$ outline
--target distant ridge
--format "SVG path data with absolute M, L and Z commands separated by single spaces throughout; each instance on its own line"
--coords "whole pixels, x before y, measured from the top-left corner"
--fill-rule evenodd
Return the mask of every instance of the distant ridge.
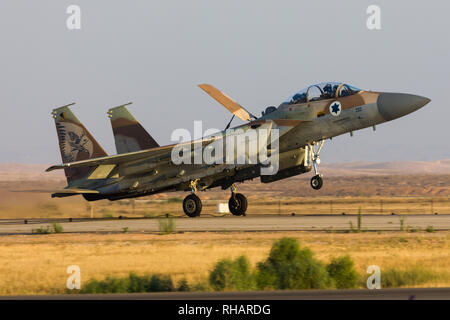
M 43 179 L 47 181 L 52 180 L 64 180 L 64 172 L 54 172 L 46 173 L 44 172 L 48 165 L 42 164 L 32 164 L 10 163 L 0 163 L 0 181 L 25 181 L 38 180 Z
M 337 163 L 328 163 L 324 162 L 320 164 L 319 169 L 324 175 L 333 176 L 373 175 L 424 174 L 450 174 L 450 159 L 442 159 L 444 160 L 426 161 L 410 161 L 388 162 L 359 162 Z M 64 179 L 64 175 L 63 171 L 57 171 L 46 173 L 43 171 L 50 165 L 42 164 L 1 163 L 0 164 L 0 181 L 18 181 L 42 179 L 49 180 L 55 180 Z
M 410 161 L 388 162 L 360 162 L 338 163 L 334 163 L 330 164 L 326 163 L 322 163 L 320 167 L 324 173 L 331 175 L 366 175 L 415 174 L 450 174 L 450 159 L 442 159 L 444 160 L 426 161 Z

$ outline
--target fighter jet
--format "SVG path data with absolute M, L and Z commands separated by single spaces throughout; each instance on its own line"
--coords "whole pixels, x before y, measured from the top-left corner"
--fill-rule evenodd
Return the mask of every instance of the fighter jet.
M 158 147 L 160 146 L 153 138 L 132 115 L 126 107 L 128 105 L 133 104 L 130 101 L 129 103 L 109 109 L 107 114 L 110 119 L 114 137 L 117 154 L 132 152 Z
M 217 187 L 232 190 L 228 208 L 233 215 L 245 215 L 248 203 L 244 195 L 236 192 L 236 184 L 259 177 L 263 184 L 314 171 L 310 184 L 313 189 L 319 190 L 323 184 L 323 176 L 318 169 L 320 162 L 319 155 L 326 139 L 370 127 L 399 118 L 417 110 L 430 102 L 429 98 L 411 94 L 365 91 L 345 83 L 325 82 L 306 87 L 282 102 L 278 107 L 268 106 L 258 118 L 213 85 L 203 84 L 198 86 L 227 109 L 246 123 L 230 129 L 230 122 L 225 130 L 201 138 L 160 147 L 123 105 L 109 110 L 118 155 L 107 156 L 99 144 L 75 116 L 67 105 L 54 109 L 52 113 L 56 125 L 63 163 L 49 167 L 46 171 L 64 169 L 68 184 L 65 189 L 55 191 L 51 197 L 63 197 L 81 194 L 88 202 L 103 199 L 115 200 L 145 196 L 162 192 L 179 191 L 191 192 L 183 200 L 183 210 L 188 217 L 198 217 L 202 211 L 202 202 L 198 195 L 199 191 Z M 206 154 L 209 149 L 221 150 L 215 147 L 218 142 L 224 142 L 222 146 L 231 146 L 232 154 L 231 161 L 199 162 L 189 162 L 198 155 Z M 256 151 L 266 150 L 269 157 L 257 157 L 258 161 L 236 162 L 236 149 L 244 144 L 244 158 L 249 160 Z M 257 131 L 257 150 L 250 151 L 251 139 L 240 140 L 236 145 L 234 138 L 249 136 Z M 228 160 L 228 152 L 224 155 L 219 152 L 215 160 Z M 181 162 L 173 160 L 181 154 L 186 161 Z M 269 174 L 262 172 L 269 167 L 273 169 Z M 271 158 L 275 153 L 277 158 Z

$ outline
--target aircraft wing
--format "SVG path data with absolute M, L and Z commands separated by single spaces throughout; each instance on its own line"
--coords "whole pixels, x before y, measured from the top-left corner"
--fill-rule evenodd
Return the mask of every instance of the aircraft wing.
M 213 86 L 208 84 L 200 84 L 198 86 L 218 102 L 224 106 L 228 110 L 233 114 L 239 118 L 244 121 L 250 121 L 252 117 L 257 118 L 254 116 L 243 107 L 231 98 Z
M 95 190 L 84 189 L 74 188 L 69 188 L 67 189 L 53 190 L 54 193 L 63 194 L 87 194 L 85 193 L 94 194 L 99 193 L 99 191 Z
M 123 163 L 135 161 L 144 159 L 150 161 L 154 161 L 156 162 L 165 159 L 170 158 L 172 149 L 176 146 L 183 146 L 184 144 L 189 145 L 194 144 L 200 144 L 204 145 L 211 142 L 216 138 L 212 137 L 212 138 L 204 139 L 160 147 L 139 151 L 111 156 L 102 157 L 90 159 L 67 163 L 63 163 L 58 165 L 54 165 L 46 169 L 46 173 L 47 172 L 60 169 L 68 168 L 89 167 L 103 165 L 118 165 Z M 109 167 L 110 171 L 113 169 Z

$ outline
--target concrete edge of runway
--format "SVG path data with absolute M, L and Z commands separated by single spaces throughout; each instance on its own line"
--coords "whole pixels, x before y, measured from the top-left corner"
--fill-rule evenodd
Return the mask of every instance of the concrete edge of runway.
M 110 218 L 102 217 L 91 218 L 87 217 L 73 218 L 68 217 L 64 218 L 10 218 L 12 219 L 4 218 L 0 218 L 0 224 L 37 224 L 57 222 L 61 223 L 82 222 L 113 221 L 120 221 L 151 220 L 157 220 L 167 218 L 169 217 L 175 219 L 193 219 L 184 215 L 171 215 L 169 216 L 163 215 L 148 217 L 132 217 L 122 216 Z M 359 214 L 327 214 L 296 214 L 295 215 L 289 214 L 247 214 L 246 216 L 238 217 L 228 214 L 218 215 L 204 214 L 199 217 L 195 217 L 194 219 L 215 218 L 237 218 L 248 219 L 264 217 L 302 217 L 339 217 L 343 216 L 348 217 L 357 217 Z M 389 217 L 396 216 L 400 217 L 417 216 L 437 216 L 436 214 L 365 214 L 364 217 Z M 439 214 L 439 216 L 450 216 L 450 214 Z
M 284 232 L 297 231 L 347 233 L 351 231 L 352 221 L 356 225 L 356 216 L 329 215 L 317 216 L 313 215 L 291 216 L 263 216 L 259 215 L 246 218 L 240 217 L 208 217 L 197 219 L 180 218 L 177 222 L 177 228 L 176 233 L 227 232 Z M 64 228 L 64 234 L 113 234 L 124 233 L 124 228 L 129 233 L 136 233 L 161 234 L 156 219 L 135 218 L 131 219 L 104 219 L 62 220 L 58 221 Z M 0 220 L 0 236 L 44 234 L 48 232 L 38 232 L 38 227 L 49 228 L 51 220 L 44 220 L 40 219 L 27 221 L 19 220 Z M 408 221 L 407 228 L 411 228 L 415 231 L 420 231 L 432 226 L 432 231 L 450 231 L 450 221 L 447 216 L 439 215 L 411 215 L 407 217 Z M 365 216 L 361 232 L 381 232 L 402 231 L 399 219 L 389 215 L 371 215 Z
M 281 233 L 294 232 L 323 233 L 346 234 L 353 234 L 347 230 L 341 230 L 337 229 L 330 232 L 330 230 L 325 228 L 323 229 L 300 229 L 296 230 L 290 229 L 264 230 L 253 230 L 249 229 L 231 230 L 199 230 L 177 231 L 170 233 L 173 234 L 202 233 L 223 233 L 227 234 L 240 233 Z M 124 234 L 124 231 L 81 231 L 67 232 L 66 231 L 56 234 L 63 235 L 109 235 Z M 56 233 L 44 234 L 40 234 L 29 232 L 27 233 L 0 233 L 0 237 L 17 236 L 38 236 L 54 234 Z M 127 231 L 126 234 L 133 235 L 139 234 L 156 235 L 161 235 L 161 231 Z M 375 230 L 366 230 L 362 233 L 375 233 L 382 232 L 401 233 L 406 231 L 393 230 L 391 229 L 377 229 Z M 448 229 L 434 229 L 434 232 L 442 232 L 449 231 Z
M 372 290 L 364 289 L 326 290 L 292 290 L 236 292 L 173 292 L 151 293 L 109 294 L 73 294 L 51 295 L 33 295 L 11 296 L 0 296 L 0 300 L 183 300 L 285 300 L 450 300 L 450 287 L 446 288 L 412 288 L 376 289 Z

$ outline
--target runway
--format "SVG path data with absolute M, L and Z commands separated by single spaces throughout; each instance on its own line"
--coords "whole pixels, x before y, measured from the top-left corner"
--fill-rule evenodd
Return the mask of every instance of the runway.
M 0 296 L 0 300 L 103 300 L 450 300 L 450 288 L 402 288 L 398 289 L 384 289 L 374 290 L 362 289 L 340 290 L 296 290 L 274 291 L 231 292 L 207 292 L 185 293 L 181 292 L 165 293 L 143 293 L 121 294 L 78 294 L 56 295 L 16 296 Z
M 350 225 L 357 228 L 357 215 L 304 215 L 288 216 L 266 215 L 254 215 L 243 217 L 226 216 L 220 217 L 174 218 L 176 232 L 229 232 L 238 231 L 243 232 L 272 231 L 350 231 Z M 25 224 L 23 220 L 0 220 L 0 235 L 32 234 L 37 228 L 51 226 L 53 221 L 58 221 L 63 228 L 64 233 L 121 233 L 125 231 L 137 233 L 159 233 L 159 219 L 152 218 L 140 219 L 122 218 L 124 219 L 82 219 L 69 221 L 68 219 L 30 220 Z M 409 229 L 414 231 L 423 230 L 432 225 L 434 231 L 450 230 L 450 215 L 422 215 L 399 216 L 395 215 L 362 215 L 361 231 L 400 231 L 402 226 L 405 231 Z

